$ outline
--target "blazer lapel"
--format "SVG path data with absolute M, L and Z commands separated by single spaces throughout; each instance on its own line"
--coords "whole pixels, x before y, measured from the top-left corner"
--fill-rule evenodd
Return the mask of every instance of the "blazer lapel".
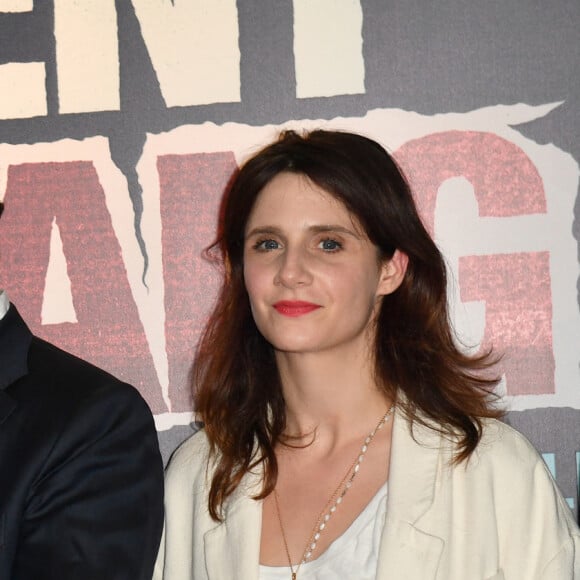
M 407 421 L 404 416 L 397 414 L 394 419 L 389 479 L 386 520 L 379 555 L 377 578 L 417 579 L 428 580 L 435 578 L 444 543 L 443 539 L 429 533 L 421 524 L 430 509 L 434 498 L 436 479 L 441 459 L 440 455 L 441 437 L 438 433 L 418 426 L 414 428 L 415 441 L 410 433 Z
M 403 416 L 397 414 L 394 420 L 386 520 L 379 553 L 377 578 L 396 578 L 400 580 L 431 580 L 435 578 L 444 543 L 443 539 L 428 532 L 422 524 L 428 514 L 434 498 L 437 473 L 443 460 L 440 453 L 441 437 L 436 432 L 416 426 L 415 431 L 416 442 L 410 434 L 407 422 Z M 242 578 L 246 580 L 258 580 L 262 506 L 261 502 L 250 498 L 259 490 L 260 476 L 251 475 L 246 478 L 246 485 L 239 489 L 229 503 L 224 521 L 206 533 L 204 537 L 205 562 L 209 580 L 219 580 L 223 578 Z
M 17 405 L 16 401 L 2 389 L 0 389 L 0 423 L 1 425 L 12 413 L 16 409 Z
M 4 390 L 9 386 L 28 373 L 27 359 L 32 337 L 31 333 L 14 306 L 10 305 L 9 309 L 5 315 L 0 321 L 0 425 L 8 418 L 17 407 L 17 402 Z
M 440 558 L 444 545 L 443 539 L 426 533 L 409 523 L 398 520 L 389 522 L 388 515 L 382 539 L 377 570 L 377 578 L 396 578 L 400 580 L 433 580 L 436 576 Z
M 259 489 L 260 476 L 248 475 L 245 480 L 245 484 L 241 485 L 230 500 L 227 507 L 224 521 L 205 533 L 204 539 L 205 562 L 209 580 L 220 580 L 224 578 L 242 578 L 246 580 L 258 580 L 262 511 L 262 502 L 251 499 Z

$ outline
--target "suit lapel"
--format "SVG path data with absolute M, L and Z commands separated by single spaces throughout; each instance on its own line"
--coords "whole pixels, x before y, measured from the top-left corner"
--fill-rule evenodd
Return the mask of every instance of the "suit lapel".
M 28 354 L 32 338 L 32 334 L 12 304 L 5 316 L 0 321 L 0 389 L 4 389 L 21 377 L 28 373 Z
M 3 390 L 0 388 L 0 425 L 9 417 L 16 408 L 17 404 L 15 400 Z
M 10 305 L 9 310 L 0 321 L 0 425 L 8 418 L 17 407 L 17 402 L 4 390 L 28 372 L 28 354 L 32 338 L 31 333 L 14 306 Z
M 226 509 L 226 515 L 224 521 L 205 533 L 204 539 L 205 562 L 209 580 L 219 580 L 225 578 L 242 578 L 246 580 L 258 580 L 262 511 L 262 502 L 251 499 L 259 490 L 260 477 L 249 474 L 230 500 Z
M 436 479 L 441 459 L 440 455 L 441 437 L 438 433 L 418 426 L 414 430 L 416 442 L 410 433 L 407 420 L 398 413 L 394 419 L 386 519 L 379 555 L 378 570 L 378 578 L 417 579 L 428 580 L 435 578 L 444 543 L 442 539 L 426 531 L 422 525 L 425 521 L 434 499 Z

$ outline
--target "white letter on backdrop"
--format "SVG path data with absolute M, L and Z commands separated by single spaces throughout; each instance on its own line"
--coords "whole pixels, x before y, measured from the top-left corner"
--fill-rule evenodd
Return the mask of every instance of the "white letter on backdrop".
M 43 62 L 36 62 L 18 63 L 14 62 L 0 65 L 0 119 L 28 118 L 47 115 L 45 82 L 45 68 Z
M 28 118 L 47 115 L 45 84 L 45 73 L 44 62 L 29 62 L 27 63 L 9 63 L 0 65 L 0 93 L 2 97 L 0 101 L 0 119 Z M 0 13 L 18 13 L 29 12 L 33 10 L 33 0 L 0 0 Z
M 200 105 L 221 102 L 240 102 L 240 55 L 238 41 L 238 18 L 235 0 L 189 0 L 171 3 L 167 0 L 132 0 L 141 28 L 142 34 L 158 78 L 162 95 L 168 107 Z
M 345 94 L 359 94 L 365 92 L 364 80 L 365 74 L 363 52 L 362 25 L 363 17 L 360 0 L 294 0 L 294 48 L 297 98 L 324 97 Z
M 120 110 L 117 17 L 114 0 L 54 0 L 54 8 L 59 107 L 59 113 L 73 113 Z

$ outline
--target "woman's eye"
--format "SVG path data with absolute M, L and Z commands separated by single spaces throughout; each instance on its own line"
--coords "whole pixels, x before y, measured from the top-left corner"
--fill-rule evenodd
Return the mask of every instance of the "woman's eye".
M 279 245 L 277 241 L 272 239 L 266 239 L 264 240 L 258 240 L 254 245 L 254 249 L 261 251 L 269 251 L 274 250 L 279 248 Z
M 328 238 L 319 242 L 319 248 L 327 252 L 334 252 L 338 251 L 342 248 L 342 244 L 336 240 Z

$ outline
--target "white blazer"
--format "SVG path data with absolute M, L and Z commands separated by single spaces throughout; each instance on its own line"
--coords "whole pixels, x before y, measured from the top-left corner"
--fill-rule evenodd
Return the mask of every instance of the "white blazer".
M 451 465 L 454 445 L 433 430 L 415 426 L 413 438 L 404 417 L 397 413 L 394 420 L 387 510 L 378 560 L 377 580 L 580 580 L 580 530 L 540 456 L 522 435 L 499 421 L 487 421 L 482 440 L 467 464 Z M 165 528 L 153 580 L 258 580 L 262 503 L 250 498 L 260 487 L 259 475 L 249 475 L 227 503 L 223 523 L 210 519 L 207 508 L 208 476 L 206 472 L 208 443 L 202 430 L 182 445 L 173 457 L 166 476 L 166 511 Z

